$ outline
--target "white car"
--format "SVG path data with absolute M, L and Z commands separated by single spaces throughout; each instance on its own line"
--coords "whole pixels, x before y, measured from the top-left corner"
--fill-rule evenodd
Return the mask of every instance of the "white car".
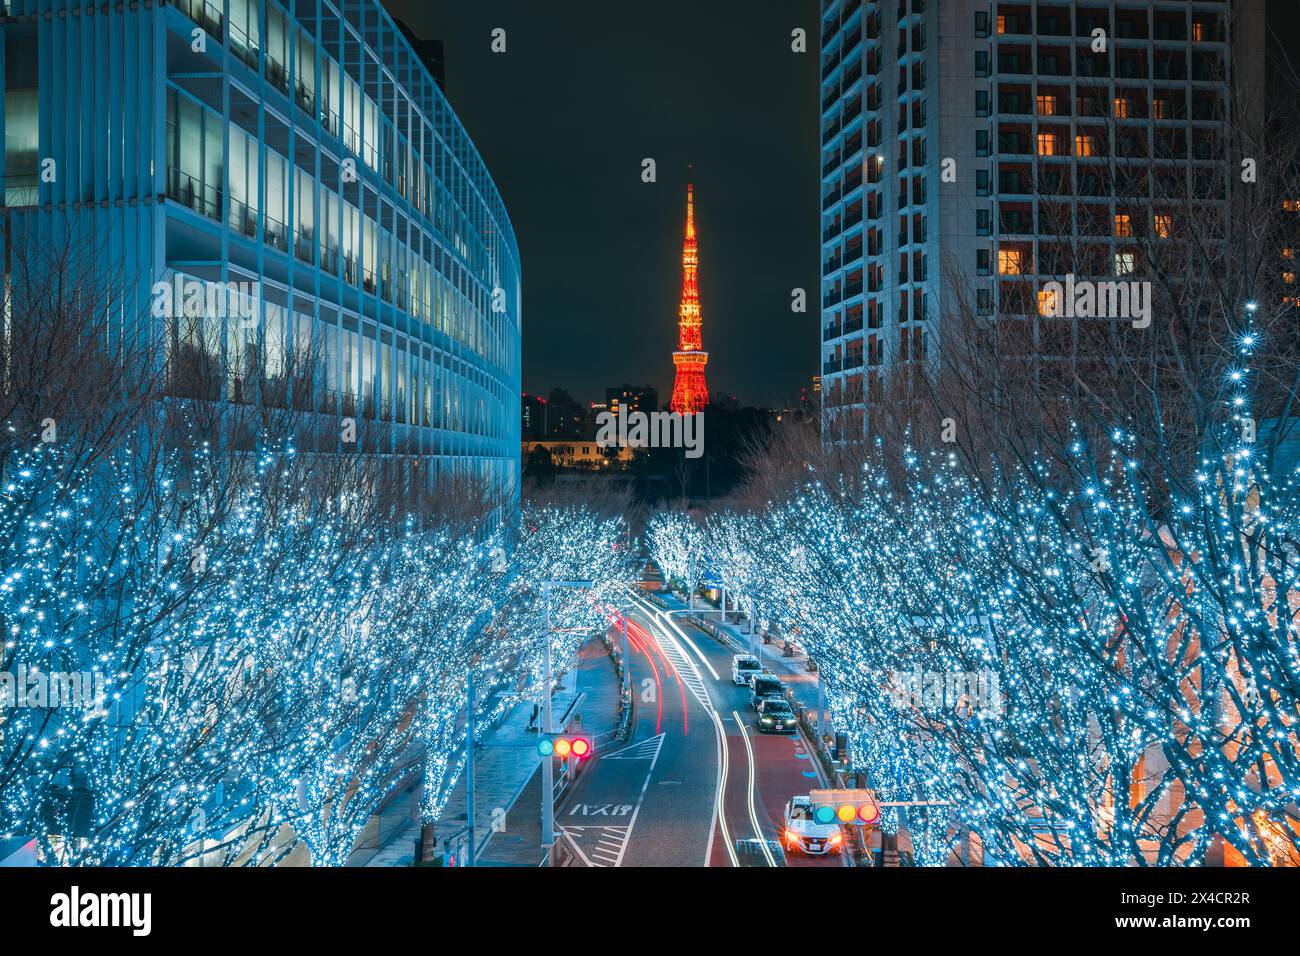
M 733 656 L 731 674 L 734 685 L 747 686 L 752 676 L 762 672 L 762 666 L 758 659 L 750 655 L 740 654 Z
M 797 851 L 812 855 L 822 855 L 841 852 L 843 847 L 843 834 L 838 823 L 820 824 L 814 821 L 810 796 L 795 796 L 785 805 L 784 826 L 782 833 L 782 844 L 789 851 Z

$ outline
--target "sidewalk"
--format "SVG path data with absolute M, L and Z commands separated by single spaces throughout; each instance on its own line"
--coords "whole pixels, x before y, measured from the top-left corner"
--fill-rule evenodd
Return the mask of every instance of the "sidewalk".
M 521 701 L 476 745 L 475 780 L 475 835 L 479 865 L 538 865 L 541 861 L 540 838 L 540 778 L 536 728 L 530 729 L 534 705 Z M 581 693 L 586 695 L 574 716 L 573 728 L 595 734 L 615 727 L 618 697 L 613 665 L 602 643 L 597 638 L 582 648 L 576 668 L 561 679 L 562 688 L 553 695 L 553 714 L 558 725 Z M 421 786 L 418 780 L 397 793 L 367 827 L 349 861 L 349 866 L 409 866 L 414 862 L 416 843 L 420 835 L 419 804 Z M 462 772 L 433 831 L 439 852 L 445 841 L 465 829 L 467 822 L 466 778 Z M 494 819 L 504 822 L 504 829 L 493 834 Z

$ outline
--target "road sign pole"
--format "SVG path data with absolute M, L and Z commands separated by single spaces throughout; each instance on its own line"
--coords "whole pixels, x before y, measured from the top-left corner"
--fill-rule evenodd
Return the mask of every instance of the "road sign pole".
M 824 736 L 824 724 L 825 696 L 821 668 L 819 667 L 817 672 L 818 676 L 817 682 L 818 694 L 818 723 L 817 725 L 819 737 Z
M 542 823 L 542 846 L 547 852 L 549 865 L 554 865 L 554 851 L 553 758 L 547 754 L 542 761 L 542 788 L 541 801 Z M 551 620 L 549 600 L 550 582 L 543 582 L 544 618 L 544 678 L 543 701 L 543 732 L 548 735 L 553 734 L 552 713 L 552 687 Z

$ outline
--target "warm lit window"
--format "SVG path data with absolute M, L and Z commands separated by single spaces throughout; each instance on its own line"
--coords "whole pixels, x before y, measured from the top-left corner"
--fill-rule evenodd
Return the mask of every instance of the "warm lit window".
M 1007 21 L 1005 15 L 998 15 L 997 20 L 997 32 L 1004 35 L 1007 31 Z
M 1044 288 L 1039 290 L 1037 294 L 1038 302 L 1038 310 L 1040 316 L 1051 316 L 1055 314 L 1057 310 L 1057 290 Z
M 1169 100 L 1158 98 L 1152 101 L 1152 119 L 1163 120 L 1169 118 Z
M 1296 279 L 1295 272 L 1288 271 L 1282 273 L 1282 279 L 1284 283 L 1290 285 L 1295 283 Z
M 1019 275 L 1024 273 L 1025 254 L 1023 250 L 1013 249 L 998 249 L 998 270 L 1000 275 Z
M 1130 214 L 1116 214 L 1114 217 L 1114 235 L 1117 237 L 1127 238 L 1132 236 L 1132 228 Z
M 1053 156 L 1058 155 L 1058 143 L 1056 134 L 1048 132 L 1040 132 L 1037 137 L 1037 151 L 1039 156 Z
M 1118 276 L 1134 274 L 1136 265 L 1136 258 L 1134 253 L 1130 252 L 1115 253 L 1114 260 L 1114 274 Z
M 1172 216 L 1168 214 L 1156 214 L 1153 221 L 1154 231 L 1156 236 L 1163 239 L 1168 238 L 1172 230 Z
M 1300 211 L 1300 200 L 1292 199 L 1285 199 L 1282 204 L 1285 211 L 1294 212 Z
M 1057 99 L 1055 95 L 1047 94 L 1041 94 L 1037 96 L 1037 111 L 1039 115 L 1056 115 L 1057 111 Z
M 1193 41 L 1200 42 L 1206 40 L 1206 28 L 1204 22 L 1194 22 L 1192 28 L 1192 37 Z
M 1129 118 L 1129 100 L 1125 97 L 1115 97 L 1113 102 L 1114 104 L 1114 110 L 1113 115 L 1117 118 Z
M 1295 250 L 1291 247 L 1284 247 L 1281 252 L 1282 257 L 1289 260 L 1293 260 L 1295 257 Z
M 1076 155 L 1082 157 L 1090 157 L 1096 155 L 1095 140 L 1091 134 L 1078 134 L 1076 137 Z

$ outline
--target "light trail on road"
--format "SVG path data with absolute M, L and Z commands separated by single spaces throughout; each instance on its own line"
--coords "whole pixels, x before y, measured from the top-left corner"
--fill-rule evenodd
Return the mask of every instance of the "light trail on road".
M 756 835 L 768 866 L 773 867 L 777 865 L 768 845 L 758 818 L 755 801 L 755 796 L 757 785 L 757 768 L 752 747 L 742 719 L 738 711 L 732 711 L 733 716 L 737 724 L 747 754 L 749 774 L 747 799 L 749 816 Z
M 693 684 L 690 690 L 713 721 L 718 758 L 718 773 L 715 785 L 714 804 L 714 825 L 720 827 L 730 866 L 737 867 L 739 863 L 726 820 L 724 803 L 729 767 L 729 759 L 725 728 L 707 692 L 698 691 Z M 672 632 L 676 631 L 695 651 L 716 680 L 718 675 L 699 651 L 668 617 L 633 593 L 632 599 L 646 615 L 652 626 L 658 623 L 662 633 L 693 672 L 699 685 L 703 689 L 703 679 L 696 664 L 677 641 Z M 710 839 L 705 858 L 705 866 L 710 864 L 712 853 L 712 839 Z

